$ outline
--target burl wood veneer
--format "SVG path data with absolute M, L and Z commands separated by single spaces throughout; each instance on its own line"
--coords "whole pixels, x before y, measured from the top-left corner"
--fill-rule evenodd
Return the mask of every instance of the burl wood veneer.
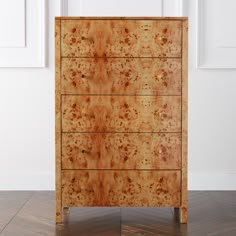
M 62 69 L 61 92 L 64 94 L 97 94 L 146 95 L 181 95 L 181 58 L 161 58 L 163 59 L 155 58 L 62 58 Z
M 80 170 L 62 170 L 62 200 L 66 206 L 174 206 L 180 206 L 180 171 L 150 171 L 142 170 L 136 171 L 132 170 L 128 171 L 121 171 L 105 170 L 101 171 L 97 170 L 90 170 L 86 171 Z
M 143 17 L 57 17 L 55 22 L 56 104 L 56 223 L 62 222 L 62 208 L 85 206 L 167 206 L 179 209 L 181 223 L 187 223 L 187 66 L 187 28 L 187 18 Z
M 181 37 L 182 21 L 150 20 L 144 20 L 114 19 L 104 20 L 100 19 L 96 20 L 85 19 L 81 20 L 76 20 L 62 19 L 61 38 L 62 57 L 181 57 Z
M 62 133 L 62 168 L 65 169 L 181 169 L 181 133 Z
M 102 96 L 104 95 L 86 96 L 62 96 L 61 113 L 62 111 L 62 131 L 65 132 L 181 132 L 181 96 Z

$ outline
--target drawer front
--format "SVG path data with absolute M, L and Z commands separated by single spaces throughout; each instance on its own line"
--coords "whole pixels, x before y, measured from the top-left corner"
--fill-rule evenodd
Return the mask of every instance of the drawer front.
M 61 20 L 61 42 L 62 56 L 65 57 L 181 57 L 181 37 L 182 21 L 150 20 L 70 20 Z
M 62 131 L 65 132 L 181 132 L 181 96 L 82 96 L 66 95 L 62 97 Z
M 162 134 L 154 133 L 109 133 L 64 133 L 62 136 L 62 168 L 65 169 L 180 169 L 181 157 L 181 133 L 160 133 Z
M 180 171 L 148 171 L 144 170 L 138 171 L 123 171 L 101 170 L 100 171 L 94 170 L 85 171 L 81 170 L 64 170 L 62 173 L 62 198 L 63 206 L 173 206 L 178 207 L 180 204 Z
M 181 95 L 181 59 L 171 58 L 165 59 L 153 58 L 62 58 L 62 67 L 61 94 L 109 94 L 132 95 Z

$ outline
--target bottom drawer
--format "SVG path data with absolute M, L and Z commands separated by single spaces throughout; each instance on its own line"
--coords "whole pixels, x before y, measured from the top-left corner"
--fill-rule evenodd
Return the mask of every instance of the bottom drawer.
M 64 170 L 62 173 L 62 205 L 65 206 L 172 206 L 176 207 L 180 206 L 180 171 L 163 171 L 131 170 L 122 170 L 118 171 L 110 170 Z

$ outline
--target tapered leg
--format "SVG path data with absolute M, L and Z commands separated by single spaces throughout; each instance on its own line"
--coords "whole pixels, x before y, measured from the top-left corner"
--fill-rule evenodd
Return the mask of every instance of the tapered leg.
M 177 220 L 178 219 L 180 222 L 180 223 L 185 224 L 187 223 L 187 208 L 185 207 L 181 207 L 179 208 L 174 208 L 174 212 Z
M 56 222 L 57 224 L 62 223 L 62 212 L 61 207 L 56 207 Z
M 187 222 L 187 209 L 185 207 L 181 207 L 179 210 L 179 213 L 180 223 L 182 223 L 186 224 Z

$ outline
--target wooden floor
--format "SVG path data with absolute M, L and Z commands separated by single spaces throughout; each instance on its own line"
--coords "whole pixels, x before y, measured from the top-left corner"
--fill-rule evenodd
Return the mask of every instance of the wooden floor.
M 0 192 L 0 236 L 85 236 L 116 236 L 120 235 L 125 236 L 155 236 L 166 235 L 170 236 L 175 235 L 206 236 L 204 235 L 215 236 L 236 236 L 236 191 L 215 192 L 195 191 L 189 192 L 189 220 L 187 225 L 178 224 L 178 220 L 172 208 L 72 208 L 69 214 L 65 215 L 65 223 L 61 225 L 55 225 L 54 220 L 54 192 L 19 192 L 13 191 L 11 192 Z

